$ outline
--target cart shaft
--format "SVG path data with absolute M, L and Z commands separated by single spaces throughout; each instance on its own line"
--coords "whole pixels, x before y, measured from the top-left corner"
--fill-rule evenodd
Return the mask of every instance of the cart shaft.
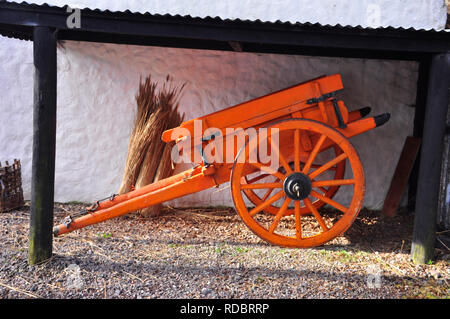
M 220 184 L 230 180 L 230 168 L 224 165 L 217 170 L 214 166 L 205 167 L 201 166 L 162 180 L 132 192 L 119 196 L 107 201 L 100 203 L 95 211 L 74 219 L 68 223 L 58 225 L 53 228 L 53 235 L 58 236 L 94 224 L 98 223 L 142 209 L 151 206 L 220 185 Z

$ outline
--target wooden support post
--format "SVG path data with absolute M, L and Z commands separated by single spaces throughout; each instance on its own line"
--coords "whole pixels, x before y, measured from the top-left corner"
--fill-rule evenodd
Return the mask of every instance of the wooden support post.
M 428 84 L 430 64 L 430 56 L 421 57 L 419 64 L 419 70 L 417 86 L 414 121 L 413 136 L 420 139 L 423 139 L 423 129 L 428 88 Z M 408 210 L 412 213 L 415 209 L 418 180 L 418 175 L 420 164 L 420 156 L 417 156 L 409 178 L 408 193 Z M 420 147 L 419 149 L 419 155 L 420 153 Z
M 34 63 L 34 95 L 33 128 L 34 132 L 33 143 L 32 176 L 31 207 L 28 261 L 30 265 L 40 263 L 50 258 L 52 254 L 52 233 L 53 217 L 55 161 L 56 127 L 56 83 L 57 79 L 56 66 L 56 40 L 55 31 L 47 27 L 35 27 L 33 35 Z
M 413 241 L 411 251 L 411 258 L 416 263 L 427 263 L 434 259 L 434 247 L 435 247 L 437 215 L 441 168 L 444 135 L 445 131 L 447 110 L 449 103 L 450 71 L 450 53 L 445 54 L 437 54 L 432 57 L 424 122 L 424 128 L 421 152 L 421 159 L 418 182 L 413 237 Z

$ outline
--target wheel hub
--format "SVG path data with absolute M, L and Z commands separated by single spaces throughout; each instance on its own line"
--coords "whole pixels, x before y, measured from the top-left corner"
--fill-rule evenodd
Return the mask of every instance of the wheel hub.
M 291 174 L 284 180 L 283 185 L 283 189 L 288 197 L 294 200 L 302 200 L 308 197 L 311 192 L 312 188 L 312 184 L 310 179 L 305 175 L 301 173 L 296 172 Z

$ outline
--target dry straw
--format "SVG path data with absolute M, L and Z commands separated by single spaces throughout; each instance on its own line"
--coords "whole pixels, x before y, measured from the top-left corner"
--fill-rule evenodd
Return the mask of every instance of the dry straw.
M 119 190 L 119 194 L 124 194 L 134 189 L 138 189 L 153 182 L 163 179 L 172 175 L 173 169 L 170 155 L 173 143 L 164 143 L 161 139 L 161 135 L 165 130 L 179 126 L 185 117 L 178 112 L 179 100 L 184 84 L 180 87 L 174 86 L 170 77 L 168 76 L 160 89 L 157 82 L 153 82 L 149 74 L 144 81 L 140 80 L 139 90 L 136 95 L 137 111 L 134 128 L 130 136 L 129 147 L 123 180 Z M 159 215 L 162 205 L 157 205 L 139 211 L 143 216 L 152 216 Z

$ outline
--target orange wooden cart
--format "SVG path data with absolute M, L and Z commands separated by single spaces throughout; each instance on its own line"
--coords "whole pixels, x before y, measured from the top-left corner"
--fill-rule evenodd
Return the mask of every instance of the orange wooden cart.
M 386 123 L 390 117 L 388 113 L 373 117 L 364 117 L 370 112 L 370 108 L 349 112 L 343 101 L 336 99 L 336 93 L 344 88 L 339 74 L 314 79 L 184 123 L 179 127 L 164 132 L 162 138 L 166 142 L 176 140 L 178 148 L 176 153 L 189 150 L 189 158 L 196 166 L 183 172 L 123 195 L 114 195 L 105 200 L 99 201 L 77 216 L 69 216 L 63 224 L 53 227 L 56 236 L 160 203 L 230 182 L 232 197 L 237 211 L 243 221 L 256 235 L 273 244 L 292 247 L 310 247 L 320 245 L 340 235 L 350 227 L 362 207 L 365 188 L 363 167 L 356 151 L 348 139 Z M 243 143 L 226 144 L 221 137 L 229 137 L 233 130 L 237 140 L 239 136 L 236 132 L 243 132 Z M 305 230 L 301 222 L 307 215 L 313 216 L 317 228 Z M 337 213 L 332 220 L 323 218 L 323 207 L 326 203 Z M 270 149 L 266 153 L 271 156 L 269 162 L 263 160 L 262 149 Z M 342 187 L 344 196 L 335 196 Z M 219 160 L 221 155 L 233 161 Z M 249 129 L 254 129 L 255 134 L 248 134 Z M 212 152 L 204 152 L 208 147 Z

